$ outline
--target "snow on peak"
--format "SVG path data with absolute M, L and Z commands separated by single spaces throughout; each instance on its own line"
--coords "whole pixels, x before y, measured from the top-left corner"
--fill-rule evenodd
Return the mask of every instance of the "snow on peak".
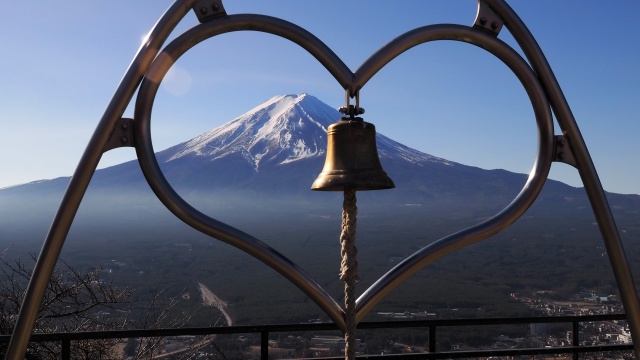
M 280 165 L 314 157 L 324 157 L 326 150 L 327 127 L 338 120 L 342 116 L 338 111 L 314 97 L 304 93 L 297 95 L 280 95 L 274 97 L 227 123 L 190 140 L 166 150 L 164 154 L 167 162 L 189 156 L 205 157 L 210 160 L 220 159 L 233 154 L 240 154 L 257 172 L 263 164 Z M 377 144 L 380 157 L 394 158 L 418 164 L 426 162 L 439 162 L 450 165 L 447 161 L 407 147 L 377 133 Z
M 224 125 L 209 131 L 174 148 L 175 152 L 167 161 L 171 161 L 188 155 L 205 156 L 213 160 L 235 153 L 240 153 L 257 171 L 263 162 L 272 162 L 276 164 L 284 164 L 315 156 L 324 156 L 326 145 L 326 127 L 340 117 L 339 112 L 312 96 L 303 93 L 299 95 L 284 95 L 276 96 Z
M 379 157 L 384 158 L 400 158 L 406 161 L 417 164 L 421 164 L 425 162 L 437 162 L 446 165 L 452 166 L 454 163 L 442 158 L 436 157 L 414 149 L 399 143 L 385 136 L 378 133 L 376 136 L 376 143 Z

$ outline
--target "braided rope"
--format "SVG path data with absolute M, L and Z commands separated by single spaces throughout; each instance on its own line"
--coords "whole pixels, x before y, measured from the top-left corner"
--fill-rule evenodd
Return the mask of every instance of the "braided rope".
M 340 237 L 342 262 L 341 260 L 340 278 L 345 284 L 344 288 L 345 292 L 345 323 L 346 327 L 345 338 L 345 359 L 350 360 L 355 359 L 356 345 L 356 306 L 355 302 L 356 298 L 355 290 L 356 284 L 359 280 L 357 256 L 357 249 L 355 245 L 356 235 L 357 213 L 355 188 L 347 188 L 344 192 L 344 196 L 342 216 L 342 229 Z

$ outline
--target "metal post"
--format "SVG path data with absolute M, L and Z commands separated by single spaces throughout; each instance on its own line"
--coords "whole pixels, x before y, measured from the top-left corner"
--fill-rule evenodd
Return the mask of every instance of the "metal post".
M 430 325 L 429 328 L 429 334 L 428 343 L 429 353 L 435 353 L 436 351 L 436 326 L 434 325 Z
M 66 360 L 70 360 L 71 358 L 71 343 L 70 339 L 64 339 L 63 341 L 62 339 L 61 350 L 61 359 Z
M 579 327 L 579 322 L 576 318 L 572 323 L 572 346 L 574 347 L 578 347 L 579 345 L 579 331 L 580 325 Z M 574 353 L 573 354 L 573 358 L 574 360 L 578 360 L 579 356 L 580 355 L 576 352 Z
M 268 329 L 264 328 L 261 332 L 261 359 L 264 360 L 268 360 L 268 355 L 269 351 L 268 346 L 269 338 L 269 334 Z
M 102 154 L 116 123 L 120 119 L 143 77 L 160 48 L 173 29 L 191 8 L 196 0 L 178 0 L 170 7 L 161 18 L 150 33 L 148 41 L 141 46 L 121 81 L 115 93 L 107 107 L 74 173 L 42 247 L 24 298 L 7 352 L 6 359 L 17 360 L 23 360 L 28 344 L 45 291 L 71 225 L 90 181 L 101 158 Z
M 619 234 L 603 188 L 585 143 L 569 105 L 549 64 L 538 44 L 533 36 L 519 17 L 504 0 L 483 0 L 503 19 L 508 29 L 520 46 L 536 72 L 548 96 L 559 125 L 564 132 L 574 156 L 580 176 L 596 218 L 619 289 L 627 318 L 630 326 L 632 339 L 635 346 L 635 356 L 640 360 L 640 301 Z

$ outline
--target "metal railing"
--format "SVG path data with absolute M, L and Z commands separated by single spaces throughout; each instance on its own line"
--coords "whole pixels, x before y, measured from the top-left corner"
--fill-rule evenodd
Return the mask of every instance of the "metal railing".
M 360 358 L 373 358 L 396 359 L 412 358 L 429 359 L 495 357 L 528 357 L 550 355 L 570 355 L 577 360 L 581 354 L 597 354 L 605 352 L 633 351 L 634 344 L 580 345 L 580 323 L 626 320 L 626 314 L 612 314 L 610 315 L 562 316 L 540 317 L 500 318 L 470 319 L 412 320 L 394 321 L 363 322 L 358 325 L 358 329 L 394 329 L 423 328 L 428 331 L 428 352 L 404 354 L 370 355 L 357 356 Z M 561 323 L 572 324 L 572 346 L 475 350 L 467 351 L 437 351 L 438 329 L 444 327 L 458 327 L 481 326 L 538 324 L 539 323 Z M 71 359 L 71 342 L 93 340 L 140 338 L 187 336 L 188 335 L 196 336 L 234 334 L 260 334 L 260 359 L 269 360 L 269 336 L 275 333 L 284 333 L 339 330 L 335 323 L 316 323 L 309 324 L 260 325 L 250 326 L 210 327 L 159 329 L 103 331 L 67 333 L 33 334 L 30 341 L 35 343 L 46 342 L 59 342 L 61 346 L 61 360 Z M 8 344 L 10 335 L 0 335 L 0 346 Z M 325 357 L 322 359 L 342 359 L 343 357 Z

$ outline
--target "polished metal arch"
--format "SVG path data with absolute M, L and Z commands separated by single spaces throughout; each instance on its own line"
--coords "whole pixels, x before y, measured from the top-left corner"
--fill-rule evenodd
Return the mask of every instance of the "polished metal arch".
M 174 190 L 164 176 L 156 160 L 152 143 L 150 127 L 152 108 L 156 94 L 162 80 L 173 64 L 185 53 L 204 40 L 225 33 L 245 30 L 260 31 L 277 35 L 297 43 L 315 57 L 338 81 L 344 88 L 351 84 L 352 74 L 348 68 L 327 46 L 314 36 L 298 26 L 280 19 L 259 15 L 230 15 L 195 26 L 168 44 L 158 56 L 151 66 L 140 87 L 136 101 L 134 121 L 136 151 L 142 171 L 150 186 L 158 198 L 173 214 L 195 229 L 238 248 L 265 263 L 293 283 L 315 302 L 343 330 L 345 326 L 344 312 L 340 305 L 310 276 L 301 268 L 283 255 L 265 243 L 248 234 L 212 218 L 195 209 Z
M 162 80 L 173 64 L 189 50 L 204 40 L 224 33 L 243 30 L 260 31 L 278 35 L 297 43 L 314 55 L 328 69 L 344 69 L 343 63 L 319 40 L 306 32 L 302 32 L 297 26 L 279 19 L 258 15 L 232 15 L 196 26 L 168 44 L 154 61 L 140 87 L 135 107 L 135 143 L 139 161 L 145 177 L 156 195 L 171 212 L 193 228 L 232 245 L 259 259 L 291 281 L 316 302 L 339 327 L 344 328 L 344 311 L 333 298 L 299 267 L 266 244 L 241 231 L 218 221 L 196 210 L 175 192 L 164 176 L 156 160 L 152 143 L 150 127 L 152 109 L 155 97 Z M 408 35 L 400 36 L 379 51 L 362 67 L 364 74 L 361 78 L 349 71 L 333 71 L 334 76 L 346 88 L 359 89 L 375 72 L 397 56 L 413 46 L 435 40 L 460 40 L 482 47 L 503 61 L 518 77 L 530 96 L 539 129 L 539 144 L 536 160 L 530 176 L 519 196 L 500 214 L 483 223 L 466 230 L 465 242 L 456 238 L 443 247 L 447 250 L 429 254 L 428 261 L 415 261 L 408 267 L 405 262 L 370 288 L 363 298 L 363 306 L 358 307 L 358 319 L 362 318 L 380 299 L 403 280 L 438 257 L 454 250 L 486 238 L 505 228 L 522 215 L 535 199 L 544 184 L 553 158 L 554 142 L 552 118 L 546 97 L 535 75 L 527 64 L 515 51 L 499 40 L 481 31 L 458 25 L 433 25 L 414 30 Z M 414 254 L 413 259 L 427 257 L 425 251 Z M 347 79 L 356 79 L 350 83 Z
M 162 174 L 154 157 L 149 128 L 152 104 L 159 84 L 175 60 L 194 45 L 207 38 L 231 31 L 250 30 L 267 32 L 293 41 L 309 52 L 331 73 L 350 96 L 354 96 L 370 78 L 390 61 L 413 46 L 436 40 L 462 41 L 481 47 L 496 56 L 510 68 L 522 83 L 532 103 L 538 128 L 538 153 L 529 177 L 522 190 L 508 206 L 489 220 L 441 239 L 423 248 L 391 270 L 365 291 L 358 301 L 358 319 L 362 318 L 378 301 L 408 277 L 434 260 L 450 252 L 498 233 L 519 218 L 533 202 L 542 188 L 555 154 L 555 140 L 551 114 L 553 110 L 571 150 L 596 216 L 620 290 L 635 344 L 640 344 L 640 305 L 617 229 L 596 172 L 574 118 L 551 70 L 534 38 L 513 10 L 502 0 L 479 0 L 479 13 L 495 15 L 510 31 L 524 52 L 529 64 L 512 49 L 496 38 L 501 24 L 497 20 L 491 32 L 478 26 L 470 27 L 458 25 L 430 25 L 410 31 L 400 36 L 375 53 L 354 73 L 323 43 L 304 29 L 280 19 L 259 15 L 227 15 L 219 11 L 216 17 L 201 18 L 203 22 L 177 38 L 160 53 L 160 48 L 176 25 L 192 8 L 201 16 L 208 1 L 177 0 L 160 19 L 136 55 L 109 104 L 74 174 L 42 248 L 7 352 L 7 359 L 23 359 L 44 292 L 74 217 L 91 178 L 115 128 L 141 82 L 134 119 L 136 151 L 145 176 L 157 196 L 175 215 L 194 228 L 235 246 L 264 262 L 290 280 L 318 304 L 340 327 L 344 328 L 343 311 L 336 301 L 298 266 L 259 240 L 199 212 L 182 199 L 170 186 Z M 640 357 L 640 350 L 635 346 L 636 357 Z
M 481 47 L 495 56 L 510 68 L 520 81 L 527 92 L 534 110 L 538 131 L 538 147 L 535 162 L 527 180 L 521 191 L 510 204 L 497 214 L 481 223 L 445 237 L 430 244 L 419 250 L 394 267 L 366 290 L 357 301 L 358 311 L 357 318 L 359 322 L 369 310 L 397 286 L 413 274 L 444 255 L 487 238 L 505 229 L 522 216 L 538 196 L 548 175 L 554 154 L 553 124 L 548 102 L 541 85 L 536 76 L 526 62 L 511 48 L 499 40 L 484 32 L 457 25 L 433 25 L 416 29 L 402 35 L 382 48 L 361 66 L 355 74 L 364 74 L 356 78 L 362 85 L 389 61 L 414 46 L 431 41 L 442 40 L 461 41 Z

